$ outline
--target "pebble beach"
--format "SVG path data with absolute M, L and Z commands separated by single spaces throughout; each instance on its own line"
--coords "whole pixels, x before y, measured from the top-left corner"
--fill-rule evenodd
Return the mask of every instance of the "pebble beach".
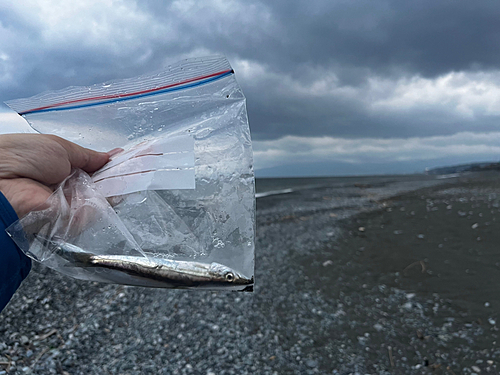
M 35 264 L 31 273 L 0 317 L 0 374 L 323 374 L 500 374 L 500 350 L 497 328 L 500 324 L 500 177 L 497 172 L 465 174 L 451 179 L 423 175 L 340 179 L 332 181 L 309 181 L 290 188 L 283 194 L 263 194 L 257 201 L 257 222 L 255 288 L 253 293 L 166 290 L 93 283 L 74 280 Z

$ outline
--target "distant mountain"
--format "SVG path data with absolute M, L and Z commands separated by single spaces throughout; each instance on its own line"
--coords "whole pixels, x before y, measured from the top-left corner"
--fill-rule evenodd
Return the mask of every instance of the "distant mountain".
M 456 173 L 469 172 L 481 171 L 494 170 L 500 170 L 500 162 L 482 162 L 478 163 L 474 163 L 464 164 L 452 166 L 439 167 L 430 169 L 426 169 L 426 173 L 430 175 L 443 175 Z

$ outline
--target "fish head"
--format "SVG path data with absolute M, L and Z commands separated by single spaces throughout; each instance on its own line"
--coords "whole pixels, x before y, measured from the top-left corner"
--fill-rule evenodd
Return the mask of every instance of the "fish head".
M 253 284 L 253 277 L 250 279 L 232 269 L 224 265 L 217 263 L 211 263 L 209 270 L 212 279 L 217 283 L 228 285 L 248 285 Z

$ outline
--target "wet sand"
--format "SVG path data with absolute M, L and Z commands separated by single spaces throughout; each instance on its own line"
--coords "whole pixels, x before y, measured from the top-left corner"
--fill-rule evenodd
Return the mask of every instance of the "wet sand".
M 457 178 L 441 181 L 436 185 L 382 199 L 375 198 L 371 201 L 379 207 L 366 206 L 362 212 L 338 220 L 347 210 L 330 210 L 326 212 L 334 224 L 326 235 L 332 239 L 316 244 L 316 252 L 303 255 L 301 249 L 295 249 L 293 259 L 303 269 L 306 289 L 319 292 L 337 306 L 336 314 L 347 319 L 334 329 L 318 329 L 314 341 L 318 347 L 325 346 L 324 356 L 339 351 L 343 344 L 332 345 L 333 336 L 344 337 L 344 342 L 358 342 L 356 357 L 364 350 L 361 369 L 370 373 L 424 373 L 469 374 L 483 372 L 499 374 L 497 362 L 499 358 L 497 326 L 500 315 L 500 176 L 496 173 L 474 173 Z M 323 230 L 328 230 L 328 218 L 319 222 L 317 211 L 315 215 L 291 215 L 282 217 L 282 221 L 293 221 L 300 227 L 311 221 L 323 226 Z M 361 196 L 373 196 L 373 186 L 369 184 L 355 184 Z M 337 363 L 323 368 L 326 373 L 342 373 Z M 328 201 L 336 198 L 323 191 L 315 199 Z M 326 320 L 317 320 L 320 327 Z
M 445 185 L 402 195 L 382 202 L 387 208 L 359 216 L 350 225 L 346 225 L 348 235 L 343 245 L 356 250 L 355 261 L 368 272 L 378 275 L 378 281 L 426 296 L 438 293 L 441 297 L 450 299 L 464 310 L 470 319 L 485 322 L 500 310 L 500 182 L 495 174 L 460 179 Z

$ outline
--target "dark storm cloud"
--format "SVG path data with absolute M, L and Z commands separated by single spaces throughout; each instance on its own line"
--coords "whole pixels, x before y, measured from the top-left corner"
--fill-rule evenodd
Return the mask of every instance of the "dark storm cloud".
M 0 6 L 0 101 L 36 94 L 41 91 L 75 85 L 84 85 L 142 74 L 189 55 L 222 53 L 228 56 L 247 97 L 252 130 L 255 139 L 276 139 L 286 135 L 358 138 L 373 137 L 377 138 L 444 135 L 470 130 L 483 132 L 498 130 L 498 114 L 486 111 L 464 117 L 447 98 L 441 98 L 441 107 L 430 104 L 410 105 L 402 112 L 394 105 L 375 110 L 373 106 L 386 96 L 398 96 L 397 89 L 382 94 L 372 78 L 384 80 L 395 88 L 403 78 L 419 77 L 433 80 L 454 71 L 474 72 L 496 70 L 500 63 L 500 53 L 497 47 L 500 41 L 500 2 L 376 1 L 314 1 L 230 2 L 152 1 L 142 2 L 126 1 L 119 4 L 104 2 L 86 6 L 84 2 L 73 2 L 82 8 L 75 16 L 55 0 L 50 8 L 31 9 L 25 6 Z M 248 72 L 237 70 L 248 63 Z M 474 88 L 474 81 L 464 88 Z
M 178 27 L 180 38 L 185 42 L 236 54 L 240 57 L 265 62 L 278 69 L 300 75 L 306 66 L 321 66 L 341 71 L 346 70 L 346 78 L 356 79 L 353 68 L 366 68 L 370 71 L 386 74 L 417 73 L 427 77 L 442 74 L 452 70 L 483 69 L 496 68 L 500 62 L 500 52 L 497 47 L 500 41 L 500 3 L 494 2 L 443 1 L 439 2 L 430 0 L 414 2 L 408 1 L 293 1 L 278 1 L 245 3 L 250 5 L 233 15 L 241 18 L 223 16 L 209 3 L 204 7 L 198 6 L 188 9 L 182 16 Z M 171 22 L 171 8 L 165 6 L 163 2 L 149 2 L 149 11 L 160 21 Z M 262 14 L 246 14 L 247 9 L 253 9 Z M 230 7 L 237 8 L 242 4 L 232 3 Z
M 367 1 L 323 1 L 301 2 L 301 5 L 291 6 L 289 1 L 273 2 L 273 14 L 279 18 L 280 25 L 287 25 L 280 56 L 286 56 L 295 62 L 367 67 L 371 70 L 385 73 L 406 71 L 427 76 L 434 76 L 453 70 L 497 68 L 500 62 L 500 53 L 497 47 L 500 40 L 500 4 L 496 2 L 434 1 Z

